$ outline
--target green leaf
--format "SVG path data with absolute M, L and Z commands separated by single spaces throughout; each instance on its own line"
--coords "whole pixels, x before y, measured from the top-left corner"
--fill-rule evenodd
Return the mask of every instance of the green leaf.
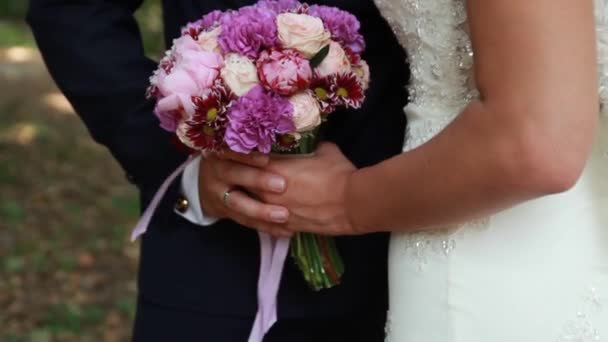
M 329 52 L 330 48 L 330 45 L 327 45 L 324 47 L 314 56 L 309 61 L 312 68 L 315 68 L 319 66 L 327 56 Z

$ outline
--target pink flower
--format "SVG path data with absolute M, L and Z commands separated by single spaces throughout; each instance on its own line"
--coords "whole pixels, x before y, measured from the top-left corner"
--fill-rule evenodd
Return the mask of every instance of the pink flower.
M 347 55 L 345 51 L 338 42 L 331 41 L 329 45 L 330 46 L 328 54 L 322 62 L 315 70 L 318 76 L 322 78 L 326 77 L 333 74 L 346 73 L 351 72 L 351 64 Z
M 197 42 L 189 35 L 185 35 L 172 41 L 174 42 L 171 51 L 171 53 L 175 59 L 178 59 L 184 52 L 189 51 L 201 51 L 201 49 Z
M 321 50 L 329 42 L 331 34 L 326 30 L 321 19 L 304 14 L 288 13 L 284 13 L 277 16 L 276 22 L 278 30 L 278 37 L 284 48 L 292 48 L 302 53 L 307 58 L 311 58 Z
M 298 132 L 305 132 L 310 131 L 322 124 L 320 105 L 316 98 L 308 91 L 296 94 L 289 99 L 293 107 L 293 118 L 297 133 Z
M 308 87 L 312 79 L 313 74 L 309 61 L 304 58 L 301 54 L 294 50 L 289 49 L 280 51 L 275 49 L 263 51 L 257 62 L 258 74 L 263 85 L 268 89 L 272 90 L 281 95 L 288 96 Z
M 359 65 L 353 65 L 352 70 L 357 76 L 361 84 L 364 91 L 368 89 L 369 87 L 371 75 L 370 77 L 370 69 L 368 63 L 363 60 L 362 60 L 357 64 Z
M 158 104 L 158 110 L 162 112 L 184 111 L 189 115 L 194 114 L 194 107 L 192 103 L 191 98 L 200 94 L 212 86 L 218 77 L 223 63 L 222 58 L 219 54 L 202 50 L 198 44 L 189 36 L 185 36 L 175 41 L 173 55 L 175 62 L 169 73 L 160 70 L 155 76 L 154 83 L 157 90 L 159 99 Z

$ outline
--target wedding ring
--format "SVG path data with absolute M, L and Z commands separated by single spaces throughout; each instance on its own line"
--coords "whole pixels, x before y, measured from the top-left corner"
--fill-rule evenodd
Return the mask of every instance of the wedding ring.
M 232 191 L 232 189 L 227 189 L 223 194 L 222 198 L 225 205 L 228 206 L 228 202 Z

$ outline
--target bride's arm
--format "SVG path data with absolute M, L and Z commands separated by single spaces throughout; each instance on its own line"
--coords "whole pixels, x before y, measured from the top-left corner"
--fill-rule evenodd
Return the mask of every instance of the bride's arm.
M 281 195 L 259 194 L 267 202 L 287 207 L 290 212 L 289 229 L 340 235 L 389 230 L 417 230 L 466 220 L 491 213 L 530 199 L 567 190 L 575 184 L 584 167 L 593 143 L 598 117 L 598 101 L 594 18 L 592 0 L 467 0 L 475 59 L 476 80 L 481 94 L 480 100 L 471 103 L 455 121 L 431 141 L 416 149 L 374 166 L 356 171 L 337 149 L 327 145 L 320 150 L 315 158 L 272 162 L 268 169 L 287 178 L 287 191 Z
M 598 114 L 597 79 L 593 1 L 547 0 L 468 0 L 470 28 L 475 55 L 475 75 L 482 98 L 470 104 L 458 118 L 438 136 L 419 148 L 373 167 L 358 171 L 352 177 L 346 192 L 347 207 L 355 226 L 373 228 L 396 227 L 406 230 L 460 221 L 495 211 L 537 197 L 567 190 L 574 185 L 583 169 L 593 142 Z

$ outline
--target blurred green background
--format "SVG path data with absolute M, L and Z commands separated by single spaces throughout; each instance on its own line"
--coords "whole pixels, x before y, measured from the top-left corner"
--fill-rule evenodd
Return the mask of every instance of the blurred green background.
M 27 5 L 26 0 L 0 0 L 0 342 L 30 341 L 35 342 L 60 341 L 128 341 L 134 314 L 138 246 L 128 242 L 128 233 L 138 217 L 138 201 L 135 189 L 127 183 L 122 172 L 105 149 L 95 144 L 69 104 L 52 82 L 42 62 L 29 29 L 23 20 Z M 157 57 L 163 51 L 161 12 L 158 0 L 148 0 L 137 13 L 148 54 Z

